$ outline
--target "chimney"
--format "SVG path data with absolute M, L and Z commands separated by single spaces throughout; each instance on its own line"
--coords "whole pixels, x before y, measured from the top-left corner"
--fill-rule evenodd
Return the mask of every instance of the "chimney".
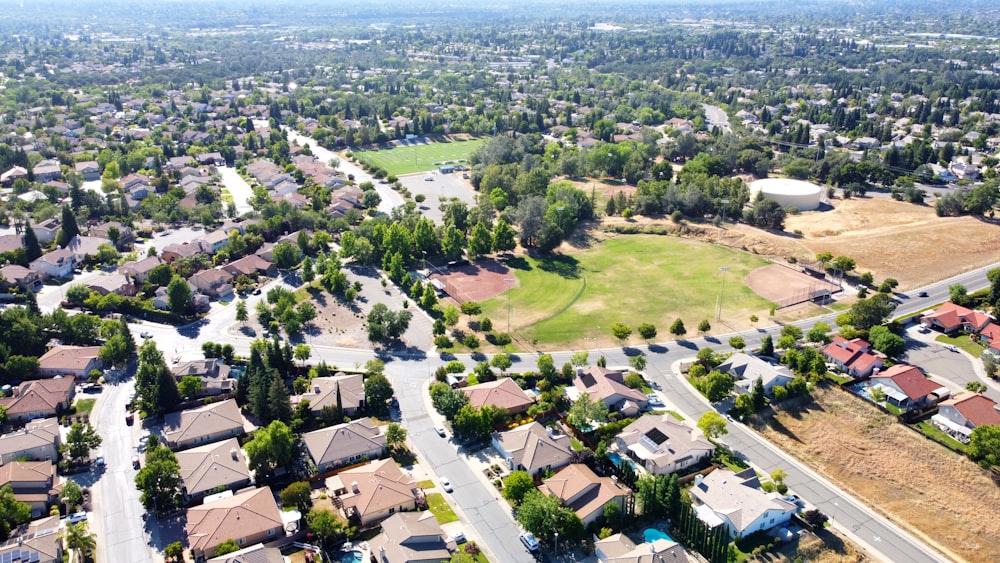
M 353 493 L 357 494 L 360 492 L 359 489 L 358 482 L 356 481 L 352 481 L 351 485 L 353 492 Z
M 546 433 L 549 438 L 553 438 L 554 432 L 553 434 L 553 429 L 550 427 L 546 427 Z
M 696 486 L 701 484 L 703 481 L 703 476 L 700 474 L 699 474 L 695 476 L 695 481 L 694 481 Z
M 230 453 L 233 460 L 238 460 L 238 451 L 235 447 L 231 449 Z
M 314 395 L 315 394 L 319 394 L 320 392 L 320 387 L 317 385 L 316 384 L 313 388 Z

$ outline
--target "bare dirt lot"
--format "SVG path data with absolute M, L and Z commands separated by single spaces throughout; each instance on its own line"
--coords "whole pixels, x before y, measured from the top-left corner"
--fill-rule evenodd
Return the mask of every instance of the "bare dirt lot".
M 752 270 L 746 277 L 746 282 L 755 293 L 782 306 L 810 301 L 811 296 L 816 296 L 825 291 L 833 294 L 841 289 L 836 285 L 807 275 L 798 270 L 779 264 L 772 264 Z
M 512 287 L 516 287 L 517 281 L 513 274 L 507 266 L 495 260 L 487 259 L 466 266 L 452 267 L 433 274 L 429 278 L 440 280 L 445 286 L 447 293 L 459 303 L 470 301 L 482 301 L 500 294 Z M 504 280 L 513 279 L 512 285 Z
M 995 516 L 1000 508 L 1000 491 L 984 471 L 967 459 L 943 448 L 896 422 L 894 418 L 838 388 L 817 388 L 814 395 L 815 401 L 799 408 L 778 411 L 768 426 L 756 425 L 763 435 L 845 489 L 954 559 L 968 561 L 1000 561 L 1000 521 Z

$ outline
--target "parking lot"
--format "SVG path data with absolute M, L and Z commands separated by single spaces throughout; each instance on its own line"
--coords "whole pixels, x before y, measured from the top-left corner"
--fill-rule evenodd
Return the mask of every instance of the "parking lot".
M 440 203 L 456 198 L 464 202 L 471 208 L 475 203 L 475 193 L 468 180 L 462 178 L 463 172 L 456 172 L 449 174 L 441 174 L 436 171 L 425 173 L 415 174 L 399 177 L 399 181 L 410 191 L 414 198 L 419 194 L 425 195 L 426 200 L 417 205 L 421 212 L 437 224 L 443 224 L 443 214 L 440 208 Z

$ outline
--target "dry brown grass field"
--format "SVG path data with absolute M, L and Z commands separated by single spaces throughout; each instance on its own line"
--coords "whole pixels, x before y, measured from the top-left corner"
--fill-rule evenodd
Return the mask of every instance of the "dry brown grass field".
M 778 410 L 770 424 L 757 426 L 764 436 L 846 490 L 952 558 L 971 562 L 1000 560 L 1000 491 L 987 474 L 971 461 L 928 440 L 899 423 L 891 416 L 838 388 L 816 389 L 815 402 L 794 410 Z

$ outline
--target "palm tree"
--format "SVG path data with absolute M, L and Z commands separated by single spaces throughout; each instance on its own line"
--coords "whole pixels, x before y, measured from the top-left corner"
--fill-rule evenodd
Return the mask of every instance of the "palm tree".
M 89 532 L 86 521 L 67 526 L 64 537 L 67 549 L 74 549 L 79 551 L 87 561 L 93 555 L 96 545 L 96 541 L 93 533 Z

